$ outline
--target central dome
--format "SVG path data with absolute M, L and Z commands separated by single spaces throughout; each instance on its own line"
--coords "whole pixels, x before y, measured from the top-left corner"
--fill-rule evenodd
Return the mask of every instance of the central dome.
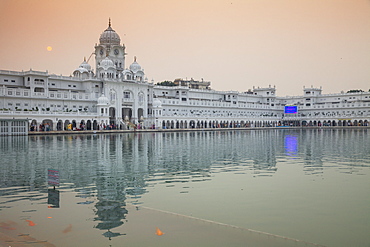
M 109 44 L 110 45 L 119 45 L 120 43 L 120 38 L 118 34 L 111 28 L 111 23 L 109 19 L 109 25 L 107 29 L 101 34 L 99 40 L 100 44 L 104 44 L 105 45 Z

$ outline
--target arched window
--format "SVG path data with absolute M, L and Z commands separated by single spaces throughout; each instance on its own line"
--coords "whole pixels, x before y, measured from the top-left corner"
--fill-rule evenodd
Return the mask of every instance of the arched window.
M 116 99 L 116 94 L 115 90 L 111 89 L 110 92 L 109 97 L 110 95 L 110 101 L 115 101 Z
M 138 100 L 140 105 L 142 105 L 144 102 L 144 93 L 140 92 L 138 96 Z

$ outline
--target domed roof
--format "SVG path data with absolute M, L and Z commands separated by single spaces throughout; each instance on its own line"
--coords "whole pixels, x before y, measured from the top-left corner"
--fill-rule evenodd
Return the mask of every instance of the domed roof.
M 132 71 L 126 68 L 125 71 L 124 69 L 122 73 L 125 74 L 132 74 Z
M 108 69 L 109 67 L 113 67 L 114 69 L 114 64 L 112 60 L 107 57 L 103 59 L 100 63 L 100 67 L 104 67 L 104 69 Z
M 103 94 L 98 98 L 98 105 L 109 105 L 110 103 L 109 99 Z
M 120 43 L 120 38 L 118 34 L 111 28 L 111 23 L 109 18 L 109 25 L 107 29 L 101 34 L 99 40 L 100 44 L 106 44 L 115 45 L 119 45 Z
M 91 67 L 86 61 L 86 57 L 83 62 L 80 64 L 79 68 L 86 69 L 88 71 L 92 70 L 91 69 Z
M 82 74 L 83 73 L 88 73 L 89 71 L 87 69 L 79 67 L 80 68 L 77 68 L 74 72 L 74 73 L 78 71 L 79 72 Z
M 130 70 L 134 72 L 135 73 L 140 70 L 141 70 L 141 66 L 136 62 L 136 58 L 135 56 L 134 61 L 130 66 L 130 68 L 129 66 Z
M 153 101 L 152 105 L 154 106 L 152 107 L 159 108 L 162 106 L 162 103 L 158 98 L 154 98 Z

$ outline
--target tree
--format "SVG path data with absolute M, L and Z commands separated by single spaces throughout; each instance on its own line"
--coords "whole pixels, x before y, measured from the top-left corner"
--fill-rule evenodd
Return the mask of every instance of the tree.
M 155 85 L 166 86 L 176 86 L 176 84 L 171 81 L 162 81 L 164 82 L 160 82 Z
M 351 90 L 347 91 L 347 93 L 351 93 L 364 92 L 363 90 L 359 89 L 354 89 L 356 90 Z

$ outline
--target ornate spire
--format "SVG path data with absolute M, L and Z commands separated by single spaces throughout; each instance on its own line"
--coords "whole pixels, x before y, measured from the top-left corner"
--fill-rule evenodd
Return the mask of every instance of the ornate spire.
M 111 19 L 109 17 L 109 27 L 111 27 Z
M 134 56 L 134 62 L 136 62 L 136 56 Z

